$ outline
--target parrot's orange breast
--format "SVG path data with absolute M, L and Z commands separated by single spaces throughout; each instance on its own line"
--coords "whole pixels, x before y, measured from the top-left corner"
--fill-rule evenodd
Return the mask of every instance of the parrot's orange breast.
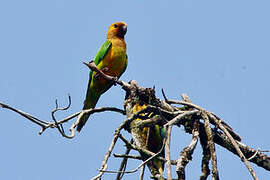
M 125 46 L 118 46 L 120 45 L 113 42 L 112 41 L 112 45 L 110 49 L 103 58 L 98 65 L 97 64 L 98 69 L 102 70 L 106 75 L 114 76 L 119 78 L 122 75 L 126 68 L 127 64 L 127 59 L 126 50 Z M 102 77 L 96 77 L 96 72 L 93 72 L 92 76 L 91 89 L 92 87 L 95 92 L 103 93 L 111 87 L 112 83 Z
M 109 51 L 107 55 L 104 57 L 103 66 L 105 66 L 109 69 L 105 72 L 105 74 L 118 77 L 122 74 L 124 69 L 126 68 L 127 62 L 126 53 L 124 49 L 117 47 L 112 46 L 112 47 Z

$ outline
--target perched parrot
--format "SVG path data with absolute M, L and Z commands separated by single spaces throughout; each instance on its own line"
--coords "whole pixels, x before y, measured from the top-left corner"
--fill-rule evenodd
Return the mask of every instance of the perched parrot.
M 146 149 L 152 152 L 157 153 L 160 151 L 163 146 L 163 141 L 165 137 L 165 131 L 163 127 L 159 125 L 155 125 L 150 127 L 145 127 L 142 129 L 135 129 L 131 130 L 131 132 L 133 139 L 135 143 L 138 147 Z M 156 158 L 152 158 L 154 159 L 150 161 L 147 164 L 147 165 L 152 175 L 160 174 L 162 177 L 164 166 L 164 162 L 163 162 Z M 138 103 L 134 105 L 132 110 L 134 115 L 135 114 L 139 111 L 148 107 L 144 104 L 142 105 Z M 144 161 L 148 159 L 150 157 L 146 155 L 142 153 L 141 153 L 141 155 Z M 164 151 L 163 149 L 160 155 L 164 157 Z M 138 118 L 134 121 L 142 121 L 142 120 Z
M 124 72 L 127 66 L 128 60 L 126 52 L 126 44 L 124 38 L 127 31 L 127 24 L 123 22 L 116 22 L 109 26 L 107 33 L 107 38 L 104 44 L 100 48 L 98 52 L 95 57 L 94 61 L 98 68 L 106 74 L 112 76 L 119 78 Z M 113 84 L 111 81 L 106 80 L 98 74 L 96 72 L 90 71 L 90 75 L 87 90 L 86 97 L 84 103 L 83 110 L 93 108 L 96 106 L 97 102 L 102 94 L 106 92 Z M 82 128 L 88 119 L 90 115 L 86 114 L 81 117 L 77 127 L 77 131 L 80 132 Z

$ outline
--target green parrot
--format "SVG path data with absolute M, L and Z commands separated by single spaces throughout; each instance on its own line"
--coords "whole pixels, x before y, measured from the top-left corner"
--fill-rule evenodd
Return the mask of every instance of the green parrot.
M 162 125 L 154 125 L 154 126 L 141 128 L 132 128 L 131 131 L 132 136 L 135 143 L 138 147 L 149 150 L 152 152 L 157 153 L 163 148 L 163 141 L 165 137 L 165 131 Z M 163 162 L 157 158 L 154 158 L 148 162 L 147 165 L 152 175 L 154 175 L 158 174 L 161 176 L 163 175 L 164 163 L 165 162 Z M 139 111 L 146 108 L 147 106 L 146 104 L 142 104 L 139 103 L 135 104 L 132 110 L 134 115 L 135 114 Z M 144 161 L 148 159 L 150 157 L 141 152 L 141 155 Z M 135 123 L 139 121 L 143 121 L 142 119 L 138 118 L 131 122 L 131 126 L 133 126 L 132 123 Z M 160 154 L 163 157 L 165 157 L 164 150 L 165 149 L 163 149 Z M 162 176 L 161 179 L 163 180 Z
M 128 60 L 126 52 L 126 44 L 124 38 L 127 31 L 127 24 L 123 22 L 117 22 L 110 25 L 107 34 L 107 38 L 104 44 L 100 48 L 98 52 L 95 57 L 94 61 L 98 68 L 106 74 L 115 77 L 120 77 L 124 72 L 127 66 Z M 112 82 L 107 80 L 100 76 L 96 72 L 90 71 L 90 75 L 89 80 L 86 96 L 84 103 L 83 110 L 93 108 L 95 107 L 101 95 L 107 91 L 113 84 Z M 77 131 L 80 132 L 82 128 L 88 119 L 90 115 L 86 114 L 81 117 L 81 118 L 77 126 Z

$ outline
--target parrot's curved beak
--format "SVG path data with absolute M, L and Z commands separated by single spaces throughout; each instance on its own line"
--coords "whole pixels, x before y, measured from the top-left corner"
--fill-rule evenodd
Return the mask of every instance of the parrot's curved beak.
M 127 31 L 127 24 L 125 23 L 121 28 L 121 34 L 125 35 Z

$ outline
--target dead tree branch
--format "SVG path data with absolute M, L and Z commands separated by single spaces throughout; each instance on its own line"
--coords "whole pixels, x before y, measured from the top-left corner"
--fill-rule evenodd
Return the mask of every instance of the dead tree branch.
M 197 121 L 195 121 L 193 125 L 192 135 L 192 139 L 189 145 L 182 150 L 180 154 L 180 157 L 177 162 L 176 171 L 178 176 L 178 180 L 184 180 L 185 178 L 185 168 L 187 164 L 188 164 L 191 159 L 192 161 L 192 155 L 197 144 L 199 135 L 199 122 Z
M 201 173 L 200 180 L 206 180 L 210 173 L 209 165 L 210 159 L 212 163 L 212 178 L 218 180 L 219 178 L 217 162 L 216 148 L 215 143 L 240 157 L 252 176 L 254 180 L 258 179 L 254 171 L 250 166 L 248 161 L 252 162 L 265 169 L 270 171 L 270 157 L 263 153 L 263 151 L 254 149 L 241 142 L 241 137 L 223 120 L 213 113 L 191 102 L 190 98 L 185 94 L 182 95 L 183 101 L 177 100 L 169 100 L 162 89 L 164 101 L 155 96 L 155 88 L 146 88 L 140 87 L 136 81 L 125 82 L 121 81 L 114 77 L 109 76 L 97 68 L 94 62 L 83 63 L 93 71 L 95 71 L 101 76 L 115 84 L 120 85 L 127 95 L 124 102 L 124 110 L 113 107 L 104 107 L 85 110 L 80 111 L 73 114 L 60 120 L 55 117 L 55 112 L 67 111 L 71 105 L 71 99 L 69 95 L 68 100 L 68 105 L 65 107 L 58 107 L 57 100 L 55 109 L 51 111 L 52 122 L 42 120 L 27 113 L 0 102 L 0 107 L 11 110 L 41 127 L 40 134 L 49 128 L 56 128 L 63 137 L 72 139 L 75 135 L 75 128 L 84 114 L 91 114 L 109 111 L 116 112 L 126 116 L 125 120 L 117 127 L 113 136 L 112 141 L 105 155 L 98 173 L 92 180 L 100 180 L 105 173 L 117 173 L 116 179 L 121 179 L 127 173 L 135 173 L 141 168 L 140 179 L 143 179 L 145 166 L 148 167 L 152 175 L 153 179 L 164 180 L 163 165 L 165 162 L 167 171 L 167 180 L 173 179 L 171 166 L 176 164 L 176 172 L 180 180 L 185 180 L 185 168 L 191 159 L 193 152 L 197 145 L 199 139 L 203 150 Z M 171 145 L 170 145 L 172 129 L 173 126 L 184 126 L 186 133 L 192 134 L 192 138 L 190 144 L 181 151 L 180 156 L 177 160 L 172 160 L 171 153 Z M 118 171 L 114 171 L 108 170 L 108 161 L 119 138 L 125 143 L 126 149 L 125 154 L 114 154 L 115 157 L 123 159 Z M 128 163 L 128 158 L 142 161 L 134 170 L 127 170 Z M 70 127 L 70 134 L 66 134 L 63 125 L 78 115 L 78 119 Z M 123 129 L 129 132 L 132 136 L 132 140 L 128 141 L 121 133 Z M 141 156 L 130 155 L 131 149 L 139 152 Z
M 119 172 L 116 177 L 116 180 L 121 179 L 123 176 L 125 174 L 120 172 L 125 171 L 127 164 L 127 162 L 128 158 L 139 159 L 141 160 L 141 157 L 130 156 L 129 154 L 131 150 L 131 148 L 130 147 L 126 147 L 126 151 L 124 155 L 122 155 L 114 154 L 114 157 L 123 157 L 123 159 L 121 163 L 118 172 L 119 170 Z M 130 142 L 130 144 L 133 144 L 133 139 L 131 139 Z
M 202 132 L 206 130 L 202 127 L 204 125 L 200 124 L 199 123 L 199 128 L 200 134 L 199 132 L 200 141 L 203 151 L 203 155 L 201 165 L 201 170 L 202 172 L 200 176 L 200 180 L 206 180 L 210 173 L 209 164 L 211 158 L 210 151 L 209 146 L 208 148 L 208 143 L 206 135 L 207 134 Z
M 86 110 L 83 110 L 75 113 L 69 116 L 57 121 L 56 116 L 55 118 L 55 113 L 59 111 L 64 111 L 68 110 L 71 104 L 71 98 L 69 95 L 69 102 L 67 106 L 59 109 L 58 104 L 56 100 L 56 106 L 54 110 L 52 110 L 51 114 L 53 122 L 45 121 L 38 118 L 23 111 L 10 106 L 6 104 L 0 102 L 0 107 L 11 110 L 12 111 L 22 116 L 41 127 L 39 134 L 42 135 L 46 129 L 51 128 L 57 128 L 61 135 L 66 138 L 73 138 L 75 135 L 75 126 L 76 128 L 78 122 L 73 123 L 70 128 L 69 130 L 71 131 L 71 135 L 66 135 L 62 125 L 72 119 L 76 117 L 85 113 L 93 114 L 96 113 L 108 111 L 117 112 L 124 115 L 126 111 L 113 107 L 104 107 Z
M 217 159 L 216 154 L 215 145 L 213 141 L 212 128 L 211 130 L 209 119 L 206 113 L 207 112 L 202 112 L 202 117 L 204 121 L 204 125 L 206 134 L 207 135 L 208 143 L 208 144 L 210 151 L 212 166 L 212 176 L 214 180 L 219 180 L 218 170 L 217 165 Z
M 167 138 L 166 136 L 165 147 L 165 157 L 166 161 L 167 173 L 167 178 L 168 180 L 172 180 L 172 174 L 171 165 L 170 150 L 170 146 L 171 136 L 172 126 L 168 126 L 166 129 L 166 134 Z

